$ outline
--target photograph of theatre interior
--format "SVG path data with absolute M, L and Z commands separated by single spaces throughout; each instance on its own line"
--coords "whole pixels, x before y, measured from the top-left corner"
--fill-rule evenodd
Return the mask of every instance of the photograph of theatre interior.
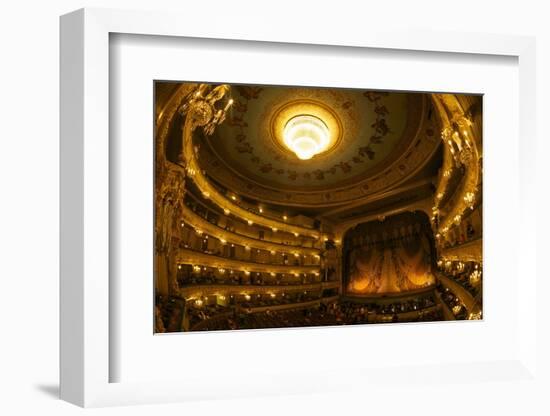
M 467 320 L 482 320 L 482 96 L 446 93 L 391 92 L 373 90 L 156 81 L 154 85 L 155 111 L 155 288 L 154 333 Z

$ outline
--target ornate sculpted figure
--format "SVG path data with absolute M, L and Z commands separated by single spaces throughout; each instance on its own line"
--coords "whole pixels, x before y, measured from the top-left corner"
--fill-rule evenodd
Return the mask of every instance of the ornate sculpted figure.
M 177 293 L 179 289 L 176 277 L 175 265 L 172 259 L 175 253 L 176 247 L 173 247 L 173 237 L 178 227 L 178 216 L 181 210 L 185 193 L 186 163 L 183 149 L 179 159 L 179 164 L 175 164 L 169 161 L 164 157 L 158 158 L 164 163 L 157 168 L 156 221 L 156 253 L 164 259 L 163 273 L 168 280 L 168 286 L 171 293 Z M 184 131 L 186 127 L 192 132 L 196 127 L 203 126 L 206 134 L 211 135 L 216 127 L 224 121 L 226 112 L 233 101 L 228 101 L 224 109 L 218 109 L 214 106 L 229 92 L 229 85 L 220 85 L 213 88 L 204 84 L 200 84 L 194 89 L 181 96 L 179 112 L 186 117 Z M 165 125 L 162 134 L 166 135 L 168 131 Z M 165 152 L 164 145 L 156 151 Z M 165 140 L 160 140 L 163 144 Z
M 183 203 L 183 199 L 185 192 L 185 173 L 183 169 L 172 164 L 168 164 L 165 177 L 158 192 L 157 215 L 157 253 L 168 254 L 171 250 L 171 238 L 172 230 L 179 206 Z

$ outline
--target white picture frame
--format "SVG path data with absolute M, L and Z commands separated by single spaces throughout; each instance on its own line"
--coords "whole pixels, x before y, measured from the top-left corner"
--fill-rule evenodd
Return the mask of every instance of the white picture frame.
M 542 389 L 544 381 L 537 367 L 537 322 L 531 318 L 536 312 L 536 260 L 534 248 L 536 219 L 528 208 L 536 203 L 534 185 L 531 179 L 535 165 L 535 129 L 535 40 L 528 37 L 463 33 L 431 33 L 427 31 L 405 31 L 362 28 L 358 31 L 352 28 L 329 36 L 321 27 L 306 31 L 290 26 L 283 31 L 276 24 L 266 24 L 244 35 L 235 33 L 229 23 L 206 26 L 179 14 L 95 9 L 83 9 L 61 17 L 61 332 L 60 345 L 61 375 L 61 398 L 83 407 L 180 401 L 204 398 L 332 391 L 349 388 L 352 383 L 359 389 L 366 386 L 374 390 L 373 379 L 399 378 L 410 389 L 418 388 L 416 376 L 428 385 L 439 379 L 437 374 L 450 370 L 456 379 L 466 383 L 474 373 L 473 383 L 503 379 L 517 388 Z M 186 379 L 131 382 L 113 382 L 110 369 L 119 358 L 111 346 L 111 312 L 115 309 L 109 277 L 112 265 L 109 249 L 110 230 L 110 172 L 113 168 L 109 150 L 110 38 L 111 34 L 121 34 L 254 42 L 276 42 L 283 50 L 287 44 L 312 45 L 330 45 L 335 48 L 419 51 L 447 54 L 488 55 L 499 55 L 517 58 L 519 71 L 519 197 L 517 243 L 518 262 L 524 275 L 517 296 L 518 346 L 507 360 L 457 363 L 452 360 L 435 364 L 419 363 L 418 368 L 401 371 L 381 362 L 380 368 L 370 367 L 370 376 L 362 381 L 360 369 L 332 368 L 320 382 L 317 374 L 272 374 L 268 379 L 251 382 L 241 377 L 229 389 L 217 384 L 209 385 L 205 376 L 195 373 Z M 342 377 L 349 378 L 349 384 L 340 382 Z M 498 397 L 494 391 L 487 396 Z

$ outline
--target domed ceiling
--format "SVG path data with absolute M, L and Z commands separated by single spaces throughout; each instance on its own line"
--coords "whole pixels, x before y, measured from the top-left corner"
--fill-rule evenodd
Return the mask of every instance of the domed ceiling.
M 433 123 L 428 117 L 430 102 L 425 94 L 397 93 L 344 89 L 251 86 L 233 86 L 231 92 L 234 103 L 226 120 L 210 138 L 202 137 L 200 159 L 211 177 L 227 188 L 243 194 L 277 203 L 288 204 L 323 205 L 347 202 L 399 183 L 420 168 L 433 153 L 437 145 Z M 313 114 L 326 122 L 331 133 L 331 144 L 327 150 L 307 160 L 302 160 L 285 145 L 281 137 L 284 123 L 297 114 Z

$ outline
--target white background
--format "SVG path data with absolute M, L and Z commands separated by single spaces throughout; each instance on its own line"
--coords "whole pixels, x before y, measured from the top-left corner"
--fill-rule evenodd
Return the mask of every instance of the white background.
M 545 2 L 525 1 L 509 3 L 502 1 L 474 1 L 448 2 L 396 1 L 376 2 L 360 8 L 352 1 L 320 2 L 256 2 L 244 8 L 241 2 L 194 2 L 194 7 L 181 1 L 53 1 L 22 1 L 4 4 L 0 15 L 1 71 L 0 109 L 1 121 L 0 177 L 3 198 L 0 207 L 1 234 L 0 275 L 4 284 L 0 304 L 3 331 L 0 352 L 0 411 L 5 414 L 74 414 L 83 410 L 57 400 L 58 366 L 58 40 L 58 15 L 86 6 L 115 7 L 124 8 L 189 10 L 189 19 L 200 19 L 209 24 L 208 13 L 241 17 L 234 31 L 246 34 L 248 27 L 259 27 L 264 19 L 281 22 L 281 31 L 287 24 L 302 24 L 299 15 L 312 10 L 319 15 L 318 24 L 326 25 L 327 31 L 338 30 L 339 25 L 431 26 L 435 29 L 480 32 L 537 35 L 538 73 L 538 129 L 545 132 L 550 106 L 543 96 L 549 93 L 550 56 L 550 30 L 546 29 L 549 13 L 542 8 Z M 502 383 L 474 391 L 466 384 L 440 386 L 421 392 L 412 389 L 397 400 L 392 388 L 374 398 L 364 394 L 344 392 L 311 396 L 203 402 L 152 407 L 148 406 L 94 410 L 101 414 L 149 414 L 153 412 L 209 414 L 216 412 L 242 415 L 252 413 L 273 414 L 306 412 L 326 414 L 360 413 L 457 414 L 484 408 L 501 413 L 543 414 L 542 391 L 530 392 Z M 548 232 L 548 223 L 544 215 L 548 197 L 545 189 L 535 210 L 539 210 L 539 249 L 543 254 L 544 234 Z M 420 394 L 425 398 L 425 404 L 407 408 L 407 402 Z M 538 158 L 549 152 L 549 143 L 539 140 Z M 547 166 L 539 162 L 539 174 L 548 177 Z M 539 305 L 539 311 L 548 319 L 547 306 Z M 539 190 L 548 186 L 544 179 L 539 182 Z M 539 290 L 549 290 L 546 282 Z

